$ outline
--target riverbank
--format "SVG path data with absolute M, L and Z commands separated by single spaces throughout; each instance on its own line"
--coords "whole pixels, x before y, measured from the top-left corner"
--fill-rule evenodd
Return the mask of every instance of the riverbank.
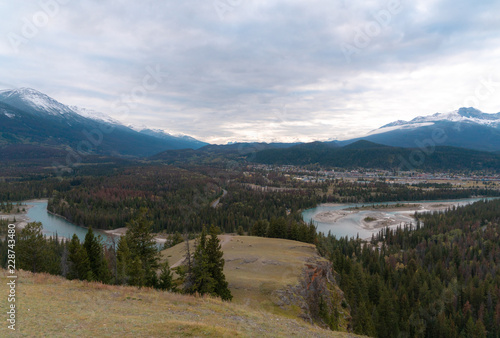
M 359 214 L 359 225 L 363 230 L 372 231 L 387 227 L 392 227 L 404 224 L 413 223 L 415 211 L 418 213 L 440 211 L 444 211 L 450 208 L 456 207 L 470 203 L 462 200 L 463 201 L 434 201 L 415 203 L 379 204 L 370 206 L 352 207 L 344 209 L 323 211 L 313 215 L 312 220 L 316 222 L 325 223 L 334 225 L 348 216 L 351 217 Z M 344 206 L 341 204 L 329 203 L 321 206 L 330 207 L 335 207 Z
M 109 235 L 112 236 L 120 237 L 125 235 L 127 231 L 127 227 L 120 227 L 122 228 L 118 228 L 110 230 L 104 230 L 102 231 Z M 160 235 L 155 234 L 154 240 L 155 240 L 157 244 L 163 244 L 168 240 Z
M 30 204 L 32 203 L 47 202 L 47 199 L 34 199 L 20 202 L 22 210 L 18 213 L 0 213 L 0 219 L 6 219 L 11 221 L 11 222 L 16 225 L 17 230 L 21 230 L 29 223 L 34 221 L 27 216 L 29 209 L 34 208 L 34 204 Z

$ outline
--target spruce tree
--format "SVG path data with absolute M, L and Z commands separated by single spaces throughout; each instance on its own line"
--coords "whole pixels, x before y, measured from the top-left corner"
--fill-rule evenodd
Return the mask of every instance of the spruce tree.
M 127 224 L 127 232 L 125 238 L 130 251 L 132 260 L 138 259 L 142 266 L 142 270 L 145 276 L 143 285 L 152 287 L 156 287 L 157 279 L 156 271 L 159 266 L 159 255 L 154 236 L 151 231 L 153 222 L 146 219 L 146 210 L 141 210 L 140 216 Z M 134 271 L 137 271 L 136 267 L 134 267 Z
M 193 256 L 191 272 L 188 277 L 188 286 L 187 292 L 191 293 L 208 294 L 213 294 L 216 283 L 212 276 L 211 277 L 210 264 L 206 251 L 207 242 L 206 239 L 206 229 L 203 227 L 200 237 Z
M 253 236 L 266 237 L 268 232 L 269 222 L 266 220 L 259 220 L 255 222 L 251 229 L 251 233 Z
M 44 271 L 46 263 L 45 259 L 48 251 L 48 245 L 42 233 L 42 223 L 38 222 L 32 222 L 34 223 L 29 223 L 20 231 L 17 244 L 18 250 L 18 264 L 21 269 L 25 269 L 34 272 L 39 272 Z
M 127 284 L 129 279 L 130 259 L 130 250 L 129 250 L 126 238 L 123 236 L 118 240 L 117 251 L 117 263 L 116 284 Z
M 225 278 L 223 271 L 225 261 L 223 258 L 223 252 L 221 248 L 220 241 L 218 237 L 219 230 L 216 226 L 211 226 L 210 231 L 210 236 L 206 245 L 206 251 L 207 259 L 209 263 L 209 272 L 215 283 L 214 289 L 214 293 L 219 296 L 224 300 L 232 300 L 232 295 L 228 287 L 228 283 Z
M 107 262 L 104 257 L 102 244 L 101 243 L 101 236 L 95 236 L 91 227 L 90 227 L 85 237 L 84 241 L 83 246 L 86 250 L 92 272 L 95 279 L 104 283 L 109 282 L 110 278 L 110 273 L 109 268 Z
M 69 269 L 67 277 L 69 279 L 92 280 L 94 279 L 87 254 L 86 250 L 84 248 L 81 244 L 76 234 L 74 234 L 71 240 L 68 245 L 68 249 L 69 255 L 68 254 Z
M 166 290 L 171 290 L 172 288 L 172 284 L 173 278 L 171 270 L 170 272 L 170 268 L 168 260 L 167 259 L 162 265 L 161 267 L 161 271 L 158 286 L 159 289 Z
M 141 261 L 139 257 L 135 257 L 130 263 L 129 269 L 128 273 L 130 278 L 129 281 L 129 285 L 141 287 L 145 285 L 146 279 L 146 274 Z

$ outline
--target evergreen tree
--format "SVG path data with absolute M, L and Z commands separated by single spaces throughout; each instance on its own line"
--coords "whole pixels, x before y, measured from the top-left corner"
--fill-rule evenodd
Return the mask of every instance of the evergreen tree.
M 84 248 L 81 244 L 76 234 L 74 234 L 71 240 L 68 245 L 68 256 L 69 268 L 67 278 L 69 279 L 92 280 L 94 279 L 87 254 L 86 250 Z
M 140 270 L 144 272 L 144 285 L 152 287 L 156 287 L 157 278 L 156 271 L 159 266 L 159 255 L 155 240 L 151 230 L 153 222 L 146 219 L 146 210 L 141 210 L 140 216 L 127 224 L 127 232 L 125 237 L 131 256 L 132 260 L 138 259 L 142 266 Z M 135 266 L 133 269 L 136 273 L 138 271 Z M 137 281 L 141 279 L 134 279 Z
M 158 284 L 158 288 L 164 290 L 171 290 L 172 288 L 172 284 L 173 280 L 172 271 L 171 273 L 169 264 L 167 259 L 162 265 L 161 267 L 161 271 L 159 280 Z
M 19 268 L 32 271 L 33 272 L 40 272 L 45 271 L 46 260 L 48 252 L 48 245 L 42 233 L 42 223 L 38 222 L 32 222 L 34 223 L 29 223 L 20 231 L 17 242 L 18 262 Z
M 206 251 L 207 242 L 206 237 L 206 229 L 203 227 L 200 237 L 193 256 L 191 272 L 188 276 L 188 287 L 187 292 L 190 293 L 209 294 L 213 294 L 216 283 L 210 272 L 210 263 Z
M 86 250 L 92 272 L 95 279 L 104 283 L 108 283 L 110 279 L 110 273 L 109 268 L 107 262 L 104 257 L 103 250 L 103 246 L 101 243 L 101 236 L 95 236 L 91 227 L 90 227 L 85 237 L 84 241 L 83 246 Z
M 190 293 L 208 294 L 220 297 L 224 300 L 231 300 L 232 296 L 223 272 L 224 263 L 223 254 L 219 240 L 217 236 L 219 232 L 218 228 L 212 226 L 210 229 L 210 236 L 207 241 L 207 236 L 206 229 L 203 228 L 193 257 L 191 273 L 188 276 L 187 285 L 189 286 L 187 290 Z
M 269 222 L 265 220 L 257 220 L 252 227 L 250 232 L 252 236 L 266 237 L 267 235 L 269 224 Z
M 225 261 L 223 258 L 223 252 L 221 248 L 220 241 L 218 237 L 219 230 L 216 226 L 211 226 L 210 231 L 210 236 L 207 243 L 206 247 L 206 251 L 207 259 L 209 263 L 209 272 L 215 283 L 214 293 L 219 296 L 224 300 L 232 300 L 232 295 L 228 287 L 228 283 L 223 272 Z
M 130 263 L 129 270 L 128 268 L 129 280 L 129 285 L 141 287 L 145 285 L 146 279 L 146 273 L 144 269 L 141 261 L 139 257 L 135 257 Z
M 128 247 L 127 241 L 125 236 L 121 236 L 118 242 L 116 256 L 117 264 L 116 283 L 119 284 L 127 284 L 129 279 L 130 259 L 131 261 L 130 255 L 130 251 Z

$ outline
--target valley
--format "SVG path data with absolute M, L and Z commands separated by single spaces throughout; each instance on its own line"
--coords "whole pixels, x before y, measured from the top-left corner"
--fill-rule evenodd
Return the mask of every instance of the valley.
M 500 94 L 500 1 L 431 0 L 427 1 L 253 1 L 231 0 L 193 1 L 2 1 L 0 10 L 0 228 L 0 337 L 249 337 L 500 338 Z
M 461 148 L 443 143 L 432 147 L 394 147 L 364 139 L 347 142 L 207 144 L 185 135 L 173 136 L 159 129 L 128 127 L 105 115 L 63 104 L 35 90 L 0 91 L 1 121 L 0 201 L 3 207 L 0 223 L 0 261 L 5 269 L 9 258 L 9 224 L 16 223 L 16 272 L 19 276 L 19 324 L 21 335 L 56 335 L 60 330 L 78 335 L 223 336 L 328 336 L 351 337 L 359 335 L 387 337 L 427 335 L 449 337 L 470 332 L 500 332 L 495 313 L 499 303 L 496 254 L 498 247 L 500 180 L 500 158 L 497 153 L 474 147 Z M 426 128 L 444 117 L 497 129 L 496 116 L 465 109 L 415 124 Z M 379 135 L 416 128 L 411 121 L 383 127 Z M 91 140 L 97 142 L 84 153 L 78 147 Z M 418 163 L 413 160 L 418 153 L 426 156 Z M 46 132 L 33 132 L 41 125 Z M 3 269 L 2 281 L 9 278 Z

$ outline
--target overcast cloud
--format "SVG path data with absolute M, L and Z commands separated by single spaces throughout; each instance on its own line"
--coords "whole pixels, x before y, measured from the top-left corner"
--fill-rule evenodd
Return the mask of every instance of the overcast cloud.
M 313 1 L 212 0 L 196 1 L 96 1 L 44 0 L 40 1 L 3 1 L 0 6 L 0 88 L 33 87 L 66 104 L 76 105 L 100 111 L 124 122 L 164 129 L 169 132 L 186 134 L 213 143 L 225 143 L 229 141 L 304 141 L 349 138 L 362 135 L 391 121 L 453 110 L 463 106 L 473 106 L 487 113 L 499 113 L 500 81 L 500 2 L 494 0 L 477 3 L 462 0 L 378 1 L 317 0 Z M 161 74 L 157 83 L 148 74 L 159 69 Z M 142 91 L 144 80 L 149 90 Z

